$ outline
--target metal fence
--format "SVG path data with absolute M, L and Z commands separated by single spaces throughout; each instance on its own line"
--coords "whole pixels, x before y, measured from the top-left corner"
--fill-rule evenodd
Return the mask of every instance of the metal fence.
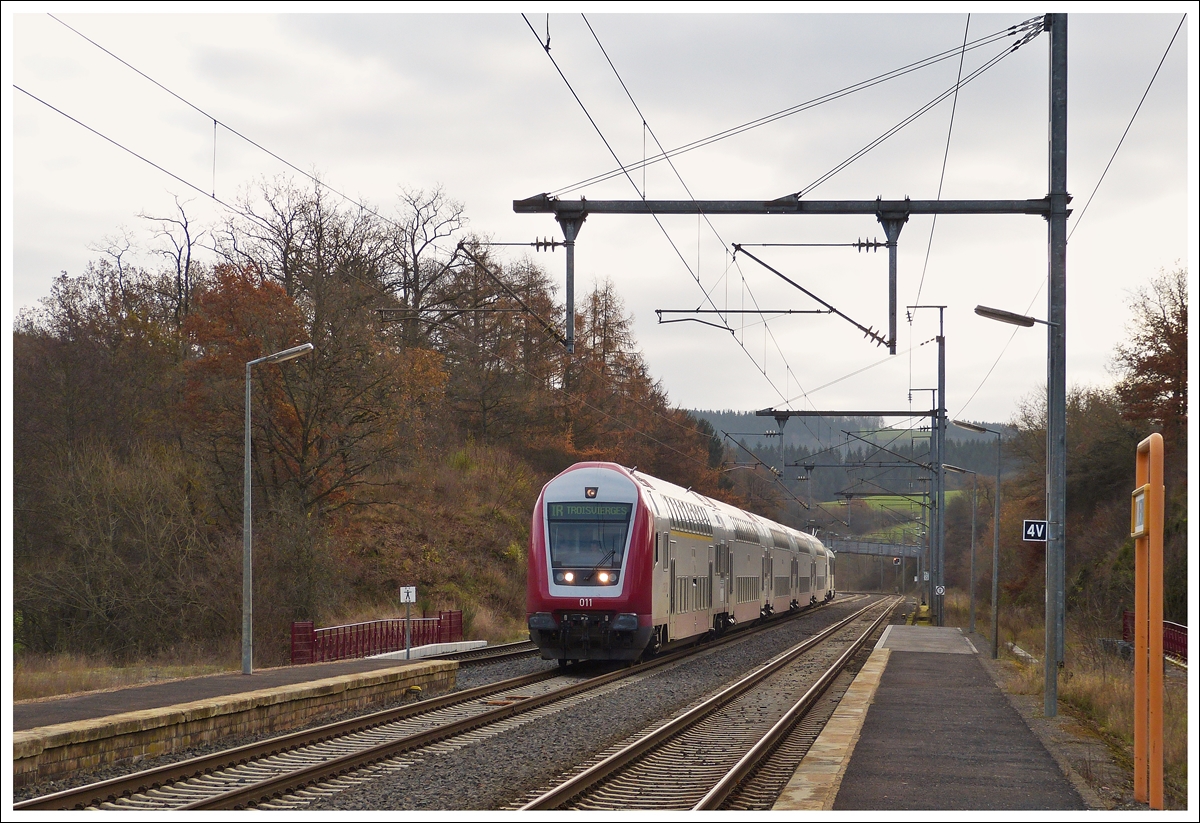
M 1187 626 L 1163 620 L 1163 646 L 1164 654 L 1178 659 L 1187 663 Z M 1132 643 L 1135 639 L 1135 614 L 1131 611 L 1123 611 L 1123 640 Z
M 315 629 L 313 621 L 293 621 L 291 629 L 291 661 L 293 665 L 358 658 L 404 650 L 406 619 L 398 618 Z M 439 611 L 437 617 L 421 617 L 411 619 L 411 647 L 461 641 L 463 632 L 462 611 Z

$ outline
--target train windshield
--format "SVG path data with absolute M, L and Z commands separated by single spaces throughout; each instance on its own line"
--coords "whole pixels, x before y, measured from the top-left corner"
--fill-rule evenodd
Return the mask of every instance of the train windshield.
M 588 501 L 575 503 L 548 503 L 547 508 L 551 565 L 555 568 L 619 568 L 622 561 L 632 507 L 632 503 L 600 503 Z

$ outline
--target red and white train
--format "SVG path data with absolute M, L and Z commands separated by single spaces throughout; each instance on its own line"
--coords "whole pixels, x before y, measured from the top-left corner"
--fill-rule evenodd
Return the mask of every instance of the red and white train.
M 530 637 L 540 647 L 543 658 L 564 661 L 596 659 L 634 660 L 669 643 L 697 636 L 834 597 L 833 553 L 814 537 L 651 476 L 610 463 L 585 462 L 566 469 L 542 488 L 533 515 L 529 556 L 526 608 Z

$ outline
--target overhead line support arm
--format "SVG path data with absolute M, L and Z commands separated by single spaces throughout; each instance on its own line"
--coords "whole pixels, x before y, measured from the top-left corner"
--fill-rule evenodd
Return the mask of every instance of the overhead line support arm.
M 543 194 L 513 202 L 514 213 L 552 213 L 557 220 L 583 217 L 589 214 L 716 214 L 757 215 L 768 214 L 815 215 L 856 214 L 889 216 L 893 214 L 925 215 L 942 214 L 1023 214 L 1048 216 L 1051 210 L 1049 198 L 1021 200 L 804 200 L 788 197 L 772 200 L 595 200 L 565 201 Z

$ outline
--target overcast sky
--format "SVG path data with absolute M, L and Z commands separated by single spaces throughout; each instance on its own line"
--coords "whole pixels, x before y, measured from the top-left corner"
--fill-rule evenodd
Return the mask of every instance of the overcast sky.
M 624 164 L 654 152 L 653 134 L 668 149 L 790 107 L 963 44 L 1022 22 L 1029 16 L 968 5 L 944 14 L 588 14 L 619 79 L 579 13 L 526 13 L 536 35 L 519 13 L 274 15 L 272 5 L 252 14 L 56 14 L 65 22 L 204 111 L 331 185 L 386 210 L 402 188 L 442 188 L 465 206 L 471 229 L 500 242 L 562 235 L 550 215 L 515 215 L 512 200 L 561 189 L 616 166 L 596 127 Z M 710 226 L 691 217 L 653 218 L 592 215 L 577 243 L 577 293 L 610 277 L 636 319 L 637 340 L 675 405 L 703 408 L 929 408 L 929 388 L 936 386 L 937 311 L 923 309 L 904 322 L 905 304 L 945 305 L 949 414 L 1004 423 L 1045 380 L 1045 327 L 1018 330 L 975 316 L 977 303 L 1046 317 L 1046 224 L 1037 216 L 941 217 L 930 241 L 932 218 L 913 217 L 899 238 L 900 354 L 891 358 L 846 321 L 827 315 L 728 318 L 736 333 L 688 322 L 658 325 L 654 309 L 695 309 L 710 297 L 719 308 L 808 309 L 815 303 L 752 260 L 727 254 L 733 243 L 840 243 L 884 236 L 874 217 L 713 217 Z M 106 238 L 126 229 L 149 249 L 152 236 L 138 214 L 169 215 L 177 195 L 202 224 L 223 219 L 223 209 L 204 196 L 13 88 L 19 87 L 192 184 L 230 203 L 257 178 L 296 173 L 222 128 L 215 134 L 212 121 L 113 59 L 32 4 L 5 5 L 3 313 L 9 330 L 15 312 L 42 299 L 58 272 L 79 273 Z M 1161 270 L 1190 265 L 1196 242 L 1196 63 L 1187 20 L 1085 217 L 1084 208 L 1189 4 L 1159 4 L 1148 14 L 1072 14 L 1069 19 L 1069 190 L 1074 197 L 1068 263 L 1068 380 L 1071 385 L 1109 384 L 1112 351 L 1125 335 L 1130 294 Z M 806 196 L 810 199 L 936 198 L 962 199 L 1039 198 L 1047 192 L 1048 36 L 1042 34 Z M 803 189 L 954 83 L 961 69 L 957 57 L 680 156 L 673 161 L 566 194 L 567 198 L 670 198 L 771 199 Z M 887 330 L 887 256 L 848 248 L 748 248 L 861 324 Z M 966 76 L 1014 42 L 1010 39 L 966 53 L 961 72 Z M 562 283 L 562 251 L 530 255 Z M 552 56 L 583 103 L 578 103 L 542 47 L 548 25 Z M 621 86 L 622 79 L 645 117 L 647 130 Z M 521 249 L 496 250 L 513 261 Z

